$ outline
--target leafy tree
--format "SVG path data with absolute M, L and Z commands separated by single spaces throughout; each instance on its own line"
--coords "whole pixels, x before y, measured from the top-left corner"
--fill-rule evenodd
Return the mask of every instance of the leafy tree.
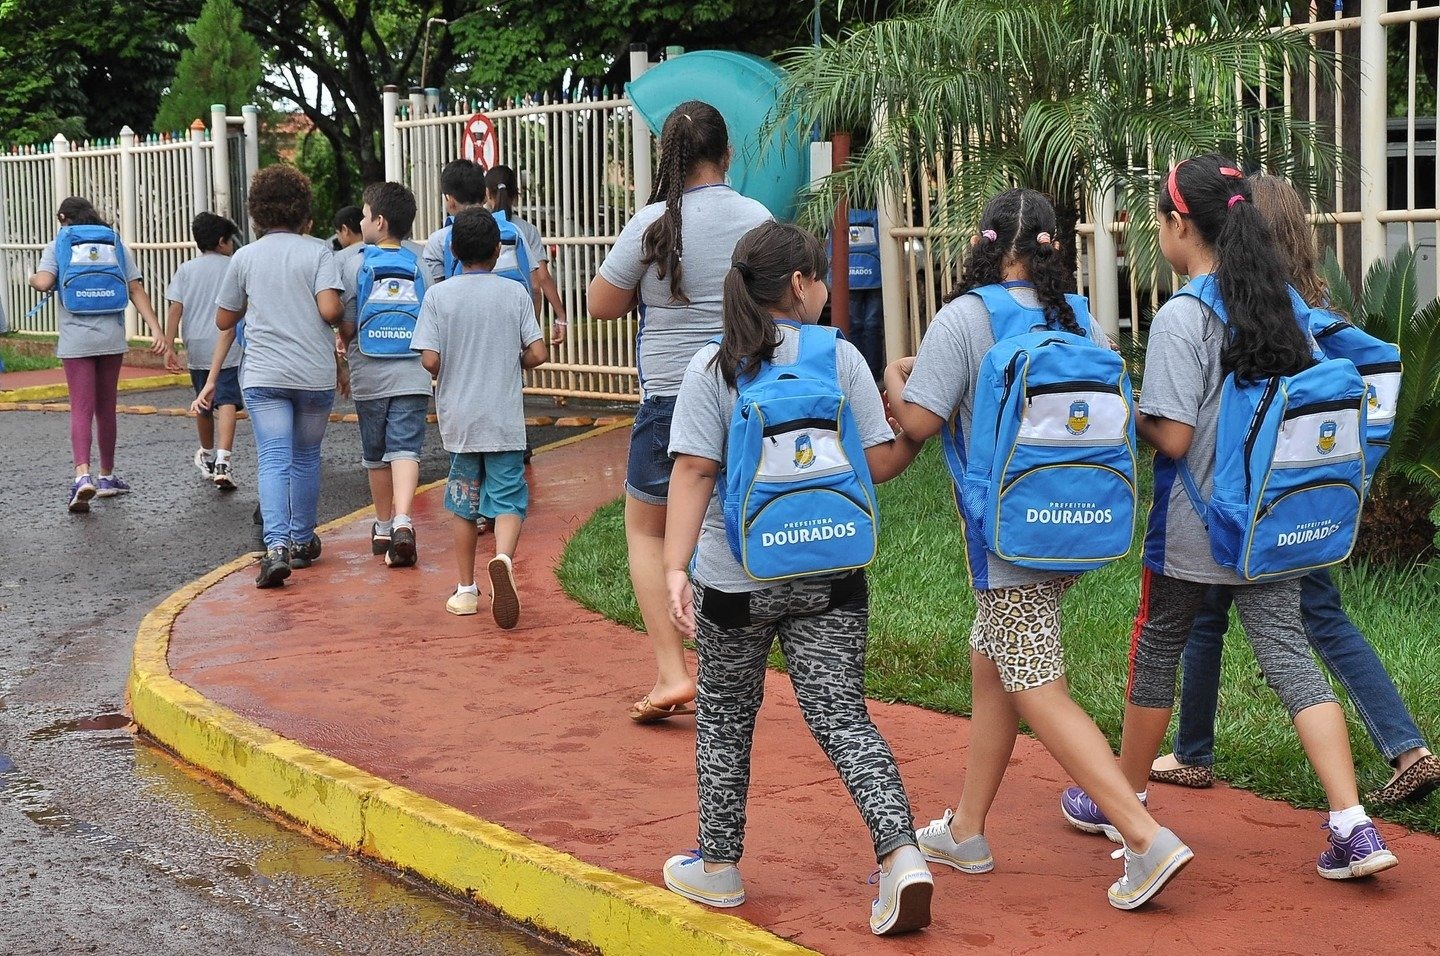
M 197 117 L 208 121 L 212 104 L 223 103 L 233 112 L 250 102 L 261 79 L 261 51 L 256 41 L 243 31 L 240 12 L 230 0 L 206 0 L 199 17 L 188 31 L 190 46 L 181 56 L 174 78 L 162 99 L 152 127 L 158 131 L 185 130 Z

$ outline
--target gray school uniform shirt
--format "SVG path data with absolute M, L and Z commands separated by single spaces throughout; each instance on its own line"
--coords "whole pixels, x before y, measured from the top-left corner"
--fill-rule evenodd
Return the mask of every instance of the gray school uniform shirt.
M 959 421 L 968 451 L 971 436 L 976 381 L 984 356 L 995 344 L 989 313 L 979 296 L 962 295 L 944 306 L 936 315 L 921 341 L 913 370 L 902 393 L 905 401 L 920 406 L 948 422 L 955 415 Z M 979 543 L 967 540 L 968 564 L 973 586 L 982 590 L 1021 586 L 1068 575 L 1016 566 L 987 551 L 976 553 Z M 1040 302 L 1033 288 L 1017 287 L 1007 290 L 1021 306 L 1040 308 Z M 1106 346 L 1108 341 L 1097 320 L 1091 322 L 1092 339 Z
M 429 396 L 432 390 L 430 374 L 423 369 L 418 352 L 402 357 L 377 358 L 364 356 L 353 338 L 347 347 L 347 361 L 351 374 L 351 395 L 354 400 L 363 401 L 411 395 Z M 361 254 L 347 255 L 348 249 L 337 255 L 341 260 L 342 299 L 345 323 L 357 322 L 359 275 L 363 261 L 363 243 L 352 247 L 362 250 Z M 428 283 L 422 266 L 418 271 L 417 289 L 422 296 Z
M 55 299 L 58 337 L 56 355 L 60 359 L 91 357 L 125 353 L 128 349 L 123 312 L 81 315 L 75 315 L 64 308 L 58 292 L 59 269 L 55 251 L 55 243 L 52 239 L 43 249 L 37 271 L 50 273 L 58 278 Z M 131 251 L 119 240 L 117 234 L 117 246 L 122 252 L 127 283 L 142 279 L 142 275 Z
M 643 208 L 628 222 L 600 266 L 599 275 L 618 289 L 638 289 L 643 310 L 636 347 L 642 393 L 647 398 L 676 396 L 691 358 L 708 341 L 720 333 L 723 280 L 729 270 L 735 245 L 746 232 L 773 218 L 765 206 L 732 190 L 729 186 L 721 184 L 694 188 L 685 192 L 681 206 L 682 288 L 688 303 L 672 297 L 669 278 L 659 279 L 657 264 L 642 265 L 644 231 L 665 212 L 665 203 L 654 203 Z
M 411 346 L 414 351 L 432 350 L 441 355 L 436 401 L 443 448 L 452 453 L 476 453 L 523 450 L 526 444 L 521 351 L 542 337 L 530 296 L 519 282 L 487 273 L 463 273 L 428 289 Z
M 445 254 L 450 242 L 450 226 L 446 225 L 432 233 L 425 244 L 422 260 L 432 284 L 442 282 L 445 278 Z M 525 230 L 521 228 L 519 222 L 512 221 L 516 226 L 521 240 L 525 245 L 526 253 L 532 272 L 537 269 L 542 259 L 541 248 L 538 243 L 533 243 Z M 538 230 L 534 233 L 538 238 Z
M 334 331 L 319 315 L 315 296 L 325 289 L 343 291 L 330 246 L 317 239 L 288 232 L 272 232 L 236 251 L 221 286 L 215 304 L 230 311 L 244 310 L 246 345 L 241 374 L 241 388 L 269 387 L 308 390 L 334 389 L 336 382 Z
M 1225 377 L 1220 360 L 1225 334 L 1221 320 L 1195 297 L 1177 296 L 1168 300 L 1156 313 L 1150 326 L 1139 406 L 1140 412 L 1193 426 L 1193 439 L 1184 460 L 1205 502 L 1209 500 L 1213 487 L 1221 389 Z M 1155 495 L 1145 537 L 1144 562 L 1152 572 L 1189 581 L 1218 584 L 1245 584 L 1242 578 L 1214 562 L 1205 525 L 1191 503 L 1172 461 L 1158 454 L 1155 458 Z
M 220 334 L 215 322 L 217 296 L 231 261 L 231 257 L 212 251 L 183 263 L 176 271 L 165 291 L 165 299 L 182 307 L 181 335 L 185 345 L 187 368 L 206 371 L 211 368 L 214 349 Z M 243 353 L 238 340 L 231 345 L 222 362 L 222 368 L 231 368 L 240 365 Z
M 690 358 L 679 389 L 671 430 L 670 455 L 685 454 L 724 463 L 731 419 L 738 393 L 726 385 L 719 369 L 709 365 L 719 346 L 713 343 L 705 345 Z M 693 577 L 702 586 L 731 593 L 760 590 L 774 585 L 750 578 L 734 556 L 727 541 L 721 497 L 723 490 L 717 481 L 716 490 L 707 507 L 696 555 Z M 853 413 L 861 444 L 867 448 L 892 440 L 895 435 L 889 426 L 882 399 L 863 357 L 851 342 L 836 340 L 836 377 Z M 780 324 L 781 338 L 774 360 L 777 364 L 794 363 L 798 357 L 798 337 L 792 326 Z

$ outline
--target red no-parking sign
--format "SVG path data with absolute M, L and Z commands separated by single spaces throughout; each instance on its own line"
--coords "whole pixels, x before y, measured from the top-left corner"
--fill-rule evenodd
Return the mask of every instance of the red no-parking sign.
M 466 120 L 462 130 L 461 145 L 461 154 L 463 158 L 476 162 L 488 170 L 499 163 L 498 142 L 494 125 L 491 119 L 483 113 L 476 113 Z

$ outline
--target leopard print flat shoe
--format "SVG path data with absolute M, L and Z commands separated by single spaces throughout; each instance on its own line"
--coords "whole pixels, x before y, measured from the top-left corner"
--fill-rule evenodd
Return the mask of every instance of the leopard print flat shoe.
M 1181 766 L 1174 769 L 1159 770 L 1151 769 L 1149 773 L 1149 780 L 1154 782 L 1168 784 L 1197 789 L 1210 788 L 1214 782 L 1214 775 L 1211 768 L 1203 766 Z
M 1385 804 L 1392 805 L 1407 802 L 1418 802 L 1440 787 L 1440 759 L 1431 753 L 1419 759 L 1390 783 L 1366 795 L 1365 800 L 1367 804 Z

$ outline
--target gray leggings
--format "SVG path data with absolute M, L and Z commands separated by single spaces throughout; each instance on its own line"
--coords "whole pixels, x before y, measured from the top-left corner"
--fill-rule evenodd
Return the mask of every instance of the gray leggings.
M 868 619 L 868 595 L 863 571 L 837 579 L 800 579 L 748 593 L 730 593 L 695 587 L 698 660 L 696 757 L 699 803 L 699 843 L 703 860 L 716 863 L 737 863 L 742 855 L 754 727 L 763 696 L 768 652 L 777 636 L 802 714 L 811 732 L 838 771 L 871 834 L 877 860 L 903 845 L 915 845 L 912 812 L 891 751 L 869 716 L 864 695 L 864 666 Z
M 1247 637 L 1268 685 L 1276 692 L 1291 718 L 1309 707 L 1337 700 L 1313 658 L 1300 618 L 1300 581 L 1287 580 L 1233 587 L 1233 599 Z M 1179 662 L 1194 621 L 1212 585 L 1158 575 L 1147 569 L 1143 578 L 1141 603 L 1133 644 L 1128 702 L 1139 707 L 1172 708 Z

